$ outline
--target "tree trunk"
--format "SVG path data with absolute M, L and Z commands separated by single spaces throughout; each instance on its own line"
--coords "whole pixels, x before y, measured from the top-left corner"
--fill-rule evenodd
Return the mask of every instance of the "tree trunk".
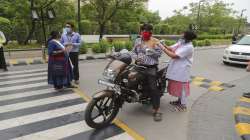
M 34 32 L 35 28 L 35 21 L 32 21 L 32 26 L 30 31 L 24 43 L 25 45 L 29 43 L 28 42 L 31 38 Z
M 35 22 L 34 19 L 33 21 L 31 17 L 32 22 L 32 26 L 30 31 L 25 41 L 24 42 L 25 45 L 29 43 L 28 42 L 32 36 L 34 32 L 35 28 Z M 31 12 L 34 6 L 34 0 L 30 0 L 30 10 Z
M 101 23 L 103 24 L 99 24 L 100 35 L 99 40 L 100 41 L 101 41 L 105 32 L 105 23 Z

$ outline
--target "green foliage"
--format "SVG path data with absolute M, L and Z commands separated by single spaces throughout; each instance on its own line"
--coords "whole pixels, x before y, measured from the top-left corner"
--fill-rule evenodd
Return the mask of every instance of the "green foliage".
M 6 25 L 10 24 L 10 20 L 6 18 L 0 17 L 0 25 L 6 24 L 4 25 Z
M 211 41 L 207 39 L 203 42 L 205 42 L 205 46 L 211 46 Z
M 99 43 L 100 47 L 104 49 L 102 50 L 106 50 L 107 48 L 111 48 L 113 46 L 106 40 L 101 40 Z
M 110 44 L 106 41 L 102 40 L 101 42 L 97 44 L 93 44 L 92 49 L 93 52 L 96 53 L 105 53 L 110 46 L 111 48 L 111 44 Z
M 86 7 L 91 11 L 87 11 L 87 13 L 83 15 L 88 19 L 89 18 L 90 18 L 98 23 L 99 28 L 100 38 L 102 38 L 103 34 L 107 32 L 108 28 L 108 25 L 112 25 L 112 21 L 117 22 L 116 18 L 117 14 L 121 14 L 125 15 L 129 12 L 128 11 L 136 9 L 136 8 L 141 6 L 145 0 L 132 0 L 134 1 L 128 0 L 107 0 L 103 1 L 97 0 L 85 0 L 84 7 Z M 126 24 L 123 23 L 126 23 L 130 21 L 128 20 L 124 22 L 120 22 L 124 25 L 120 25 L 126 28 Z M 117 18 L 121 18 L 121 19 L 126 16 L 120 16 Z M 134 22 L 138 22 L 138 20 L 134 20 Z M 88 14 L 92 13 L 91 14 L 91 15 Z
M 193 41 L 193 45 L 196 47 L 210 46 L 212 45 L 210 44 L 212 44 L 210 40 L 206 39 L 207 40 L 197 40 Z
M 165 40 L 165 44 L 168 46 L 174 45 L 176 42 L 177 41 L 171 40 Z
M 81 8 L 81 29 L 80 33 L 85 34 L 98 34 L 101 32 L 107 34 L 134 34 L 138 33 L 140 24 L 144 22 L 150 23 L 154 25 L 154 34 L 179 34 L 188 29 L 189 24 L 196 24 L 200 25 L 199 34 L 207 34 L 199 36 L 198 40 L 213 39 L 231 39 L 231 35 L 226 34 L 231 34 L 239 27 L 239 18 L 236 14 L 238 13 L 231 8 L 232 4 L 217 0 L 213 0 L 213 2 L 207 0 L 201 1 L 200 14 L 200 18 L 197 17 L 199 6 L 198 2 L 190 3 L 190 5 L 182 9 L 176 10 L 174 15 L 162 21 L 159 15 L 159 12 L 151 12 L 145 8 L 142 3 L 146 0 L 123 0 L 117 5 L 118 0 L 107 0 L 103 1 L 97 0 L 86 0 Z M 32 27 L 32 21 L 30 17 L 30 0 L 0 0 L 0 28 L 5 34 L 8 39 L 17 41 L 22 44 L 27 37 Z M 49 33 L 53 30 L 61 31 L 67 21 L 73 21 L 76 25 L 75 3 L 70 0 L 58 0 L 49 7 L 53 7 L 57 17 L 53 20 L 46 20 L 46 31 L 47 39 Z M 35 31 L 31 39 L 36 40 L 40 43 L 44 41 L 41 25 L 37 21 Z M 35 7 L 41 7 L 45 3 L 53 0 L 33 0 Z M 246 19 L 243 19 L 241 27 L 244 28 L 243 24 L 245 23 Z
M 124 44 L 126 49 L 129 51 L 131 51 L 133 47 L 133 42 L 131 41 L 126 41 Z
M 156 34 L 169 34 L 170 32 L 170 26 L 167 24 L 160 24 L 162 23 L 155 25 L 154 32 Z
M 164 20 L 164 23 L 168 24 L 169 28 L 168 26 L 169 30 L 164 34 L 179 34 L 183 32 L 188 29 L 189 24 L 193 23 L 191 22 L 193 21 L 189 18 L 191 17 L 185 16 L 183 13 L 183 15 L 180 13 L 175 13 L 177 14 L 173 16 Z
M 114 47 L 116 52 L 118 52 L 122 50 L 123 49 L 128 49 L 126 50 L 131 51 L 133 47 L 133 42 L 131 41 L 116 41 L 112 43 L 112 47 Z
M 87 47 L 85 43 L 84 42 L 81 46 L 79 52 L 80 50 L 80 54 L 86 54 L 87 52 Z
M 193 40 L 192 43 L 195 48 L 197 45 L 197 40 Z
M 92 51 L 95 53 L 101 53 L 101 49 L 99 45 L 100 44 L 94 44 L 92 47 Z
M 135 34 L 139 32 L 140 27 L 140 23 L 138 22 L 128 22 L 127 25 L 127 32 L 130 34 Z
M 19 44 L 23 44 L 32 28 L 32 20 L 30 14 L 31 7 L 30 6 L 30 1 L 28 0 L 19 0 L 15 1 L 9 0 L 5 0 L 0 2 L 0 10 L 1 16 L 2 17 L 9 20 L 9 26 L 4 28 L 0 26 L 0 30 L 3 30 L 5 33 L 7 38 L 11 40 L 17 40 Z M 73 20 L 75 16 L 74 3 L 70 2 L 67 0 L 62 0 L 58 1 L 55 1 L 51 6 L 55 10 L 56 16 L 57 17 L 53 20 L 46 20 L 46 34 L 48 38 L 48 34 L 53 30 L 56 30 L 61 31 L 64 26 L 65 22 L 68 21 Z M 37 21 L 35 31 L 31 39 L 35 39 L 39 41 L 37 42 L 41 42 L 44 40 L 43 37 L 41 25 Z M 34 6 L 37 7 L 39 12 L 39 7 L 45 6 L 43 5 L 50 2 L 53 0 L 33 0 L 34 2 Z M 2 18 L 1 18 L 0 25 L 3 25 L 2 22 Z M 44 15 L 46 12 L 46 10 L 44 10 Z M 3 21 L 6 22 L 6 20 Z M 40 12 L 39 15 L 40 17 Z
M 232 35 L 230 34 L 226 35 L 199 35 L 197 39 L 199 40 L 212 39 L 231 39 L 232 37 Z
M 81 29 L 80 33 L 83 34 L 90 35 L 91 34 L 95 34 L 96 33 L 98 28 L 98 24 L 95 22 L 88 20 L 81 20 Z
M 125 43 L 122 41 L 116 41 L 112 43 L 113 47 L 114 47 L 116 52 L 118 52 L 122 50 L 123 49 L 125 49 Z
M 35 43 L 31 43 L 27 45 L 21 45 L 16 42 L 9 42 L 8 44 L 4 46 L 4 49 L 33 49 L 40 48 L 43 47 L 39 44 Z

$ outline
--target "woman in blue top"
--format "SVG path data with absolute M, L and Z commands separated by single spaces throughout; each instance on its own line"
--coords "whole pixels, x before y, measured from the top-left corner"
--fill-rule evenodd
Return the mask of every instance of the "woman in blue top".
M 50 35 L 51 35 L 50 39 L 48 42 L 48 53 L 49 57 L 48 64 L 48 84 L 50 84 L 54 85 L 55 90 L 59 90 L 63 89 L 63 87 L 71 88 L 75 88 L 75 86 L 71 85 L 71 82 L 73 78 L 72 64 L 71 64 L 68 53 L 64 46 L 60 43 L 60 37 L 59 32 L 55 31 L 52 31 Z

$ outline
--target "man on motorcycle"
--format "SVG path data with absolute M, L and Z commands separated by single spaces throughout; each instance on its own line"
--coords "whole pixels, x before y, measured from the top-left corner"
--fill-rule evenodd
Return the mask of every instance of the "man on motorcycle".
M 140 29 L 140 33 L 141 37 L 135 40 L 134 47 L 132 51 L 132 55 L 133 59 L 135 59 L 136 64 L 143 66 L 147 68 L 144 73 L 145 73 L 145 84 L 148 86 L 144 86 L 148 88 L 149 89 L 143 90 L 148 92 L 146 94 L 150 96 L 152 101 L 153 108 L 153 112 L 154 120 L 157 121 L 161 121 L 162 119 L 162 113 L 159 112 L 160 106 L 160 97 L 161 97 L 159 89 L 157 87 L 157 72 L 159 61 L 159 57 L 161 56 L 162 52 L 159 42 L 157 39 L 152 37 L 153 26 L 149 24 L 143 24 Z

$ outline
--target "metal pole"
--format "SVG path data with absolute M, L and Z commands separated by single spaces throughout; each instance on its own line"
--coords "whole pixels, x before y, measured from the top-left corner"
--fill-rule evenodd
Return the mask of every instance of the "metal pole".
M 240 31 L 241 22 L 243 15 L 243 14 L 246 10 L 247 9 L 243 9 L 241 12 L 240 19 L 239 18 L 239 23 L 237 33 L 238 35 Z
M 41 8 L 41 19 L 43 32 L 44 38 L 44 45 L 45 47 L 47 43 L 45 42 L 47 42 L 46 33 L 45 25 L 44 21 L 44 17 L 43 8 Z M 43 59 L 46 60 L 46 55 L 44 50 L 43 53 Z
M 80 0 L 78 0 L 78 11 L 77 9 L 78 13 L 77 11 L 78 15 L 78 31 L 80 34 L 81 30 L 81 26 L 80 22 L 81 18 L 81 12 L 80 14 L 81 11 L 80 9 L 81 7 L 80 3 L 81 5 Z
M 201 1 L 199 1 L 198 11 L 197 18 L 197 25 L 199 29 L 200 27 L 200 13 Z

